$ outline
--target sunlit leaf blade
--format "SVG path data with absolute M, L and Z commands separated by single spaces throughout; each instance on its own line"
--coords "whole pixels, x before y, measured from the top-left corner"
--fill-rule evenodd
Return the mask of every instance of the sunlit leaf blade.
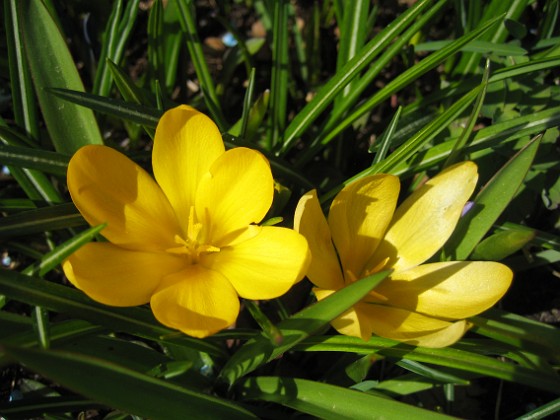
M 134 0 L 126 2 L 126 7 L 123 12 L 123 0 L 118 0 L 113 3 L 113 8 L 108 20 L 104 34 L 104 39 L 94 82 L 93 93 L 103 96 L 107 96 L 110 92 L 112 84 L 111 73 L 107 65 L 107 61 L 120 62 L 138 13 L 140 0 Z
M 420 32 L 424 30 L 430 20 L 439 14 L 442 8 L 447 4 L 447 0 L 441 0 L 436 2 L 424 13 L 419 15 L 412 25 L 396 38 L 379 57 L 374 60 L 364 73 L 362 77 L 354 82 L 351 90 L 346 93 L 348 94 L 336 102 L 333 111 L 329 117 L 329 121 L 322 129 L 323 137 L 338 125 L 344 115 L 354 110 L 354 106 L 358 101 L 364 92 L 373 84 L 375 79 L 381 74 L 394 59 L 403 53 L 418 34 Z
M 15 360 L 23 364 L 28 368 L 41 374 L 78 393 L 97 401 L 129 413 L 156 419 L 172 419 L 197 418 L 202 413 L 211 418 L 220 418 L 237 419 L 256 418 L 252 414 L 231 402 L 199 392 L 194 391 L 101 359 L 70 352 L 52 350 L 46 351 L 27 349 L 19 347 L 5 346 L 4 351 Z
M 536 113 L 528 115 L 524 115 L 507 121 L 496 123 L 490 126 L 482 128 L 475 133 L 473 138 L 465 148 L 465 153 L 470 153 L 475 152 L 488 154 L 493 152 L 492 147 L 505 144 L 522 138 L 525 136 L 532 136 L 554 127 L 560 124 L 560 107 L 552 107 Z M 417 172 L 431 167 L 442 161 L 447 157 L 456 141 L 456 139 L 452 139 L 440 144 L 438 144 L 424 151 L 418 152 L 414 163 L 410 165 L 405 162 L 401 162 L 391 173 L 402 176 Z
M 526 55 L 529 51 L 517 45 L 505 43 L 498 43 L 479 40 L 475 40 L 464 46 L 461 51 L 508 56 Z M 429 42 L 416 44 L 414 48 L 416 52 L 425 51 L 436 51 L 448 45 L 451 41 L 447 40 L 443 40 L 441 41 L 431 41 Z
M 429 379 L 436 382 L 444 383 L 468 385 L 469 381 L 459 377 L 457 375 L 453 374 L 437 369 L 430 367 L 426 365 L 412 360 L 404 359 L 395 363 L 397 365 L 405 369 L 418 375 Z
M 516 420 L 534 420 L 550 418 L 554 414 L 560 412 L 560 397 L 535 409 L 516 418 Z
M 492 1 L 484 9 L 483 15 L 477 22 L 478 27 L 482 26 L 487 22 L 499 15 L 505 15 L 505 19 L 510 19 L 515 20 L 519 18 L 529 3 L 525 0 L 514 0 L 509 2 L 497 1 Z M 467 53 L 462 55 L 459 62 L 454 69 L 455 74 L 467 75 L 476 72 L 479 66 L 479 62 L 481 57 L 481 53 Z M 493 43 L 502 43 L 506 38 L 508 33 L 504 24 L 495 26 L 482 37 L 481 40 Z
M 94 302 L 81 292 L 72 288 L 17 273 L 13 271 L 2 269 L 0 273 L 0 294 L 32 305 L 40 306 L 53 311 L 70 315 L 78 319 L 86 320 L 94 324 L 103 326 L 113 331 L 124 331 L 130 334 L 134 334 L 157 341 L 168 342 L 180 345 L 220 357 L 223 353 L 220 347 L 209 342 L 189 337 L 163 326 L 157 322 L 149 310 L 139 307 L 123 308 L 111 307 Z
M 196 22 L 192 8 L 193 4 L 192 0 L 179 0 L 177 4 L 179 12 L 179 20 L 187 39 L 187 47 L 204 95 L 204 100 L 213 119 L 219 127 L 221 131 L 225 131 L 227 127 L 213 80 L 208 68 L 202 49 L 201 43 L 197 31 Z
M 519 63 L 493 71 L 489 79 L 489 85 L 508 79 L 530 74 L 551 69 L 560 66 L 560 58 L 557 56 L 552 56 Z M 439 103 L 443 100 L 456 97 L 478 86 L 480 82 L 480 76 L 476 76 L 451 85 L 447 88 L 428 96 L 422 98 L 410 105 L 404 107 L 404 114 L 416 111 L 420 109 L 424 109 L 430 105 L 435 103 Z
M 288 7 L 289 1 L 285 0 L 278 0 L 274 2 L 273 25 L 273 30 L 274 38 L 272 44 L 272 53 L 273 57 L 272 62 L 271 85 L 270 97 L 271 117 L 271 130 L 268 141 L 268 150 L 272 151 L 285 128 L 287 112 L 288 90 L 289 63 L 288 46 L 288 36 L 289 18 Z
M 453 234 L 444 247 L 443 254 L 454 260 L 466 260 L 476 246 L 490 229 L 496 220 L 512 199 L 523 181 L 533 161 L 540 142 L 540 136 L 530 142 L 502 167 L 498 173 L 488 182 L 475 199 L 473 208 L 464 216 L 460 220 Z
M 399 163 L 405 161 L 443 130 L 460 115 L 475 98 L 478 93 L 478 89 L 475 89 L 461 98 L 444 112 L 418 131 L 408 140 L 382 161 L 378 162 L 345 181 L 345 185 L 369 175 L 380 173 L 392 173 L 395 166 Z M 343 187 L 342 185 L 331 190 L 320 199 L 325 201 L 333 197 Z
M 82 246 L 91 241 L 106 227 L 106 224 L 102 224 L 90 228 L 74 236 L 54 249 L 50 251 L 42 257 L 40 261 L 28 267 L 22 271 L 24 274 L 44 276 L 47 273 L 52 270 Z
M 469 138 L 472 138 L 472 134 L 477 120 L 483 105 L 488 85 L 488 80 L 490 72 L 490 61 L 487 59 L 482 81 L 478 96 L 475 101 L 472 111 L 466 124 L 449 155 L 444 165 L 446 167 L 460 160 L 460 156 L 464 150 Z
M 22 0 L 17 3 L 17 12 L 20 17 L 25 49 L 41 110 L 54 146 L 58 152 L 72 154 L 80 147 L 87 144 L 103 144 L 102 138 L 94 116 L 91 110 L 66 102 L 48 92 L 47 88 L 62 88 L 80 91 L 85 90 L 66 44 L 65 39 L 49 12 L 42 1 Z
M 368 31 L 367 21 L 368 17 L 369 1 L 363 0 L 357 0 L 348 4 L 344 11 L 342 20 L 339 24 L 340 35 L 339 48 L 337 58 L 337 69 L 341 68 L 358 53 L 362 47 Z M 354 89 L 355 81 L 351 81 L 344 89 L 342 93 L 335 101 L 335 109 L 339 100 L 349 94 Z
M 365 68 L 381 51 L 396 36 L 415 20 L 417 16 L 428 8 L 434 2 L 430 0 L 418 2 L 401 15 L 384 31 L 371 41 L 331 79 L 319 90 L 315 96 L 294 118 L 286 129 L 283 141 L 283 150 L 284 152 L 293 146 L 294 142 L 306 130 L 310 127 L 313 122 L 321 113 L 335 98 L 337 94 L 343 90 L 345 86 Z
M 360 280 L 336 292 L 327 298 L 308 307 L 277 324 L 277 328 L 282 337 L 282 341 L 277 345 L 273 344 L 268 336 L 264 333 L 250 340 L 230 358 L 220 373 L 220 378 L 231 385 L 239 378 L 280 355 L 291 348 L 305 338 L 313 334 L 322 327 L 341 314 L 364 296 L 382 281 L 390 273 L 386 272 L 381 272 Z
M 375 150 L 375 157 L 372 164 L 376 164 L 380 162 L 385 158 L 391 144 L 392 139 L 399 121 L 402 112 L 402 108 L 403 107 L 399 106 L 386 129 L 382 134 L 377 142 L 371 145 L 368 151 L 371 153 Z
M 395 401 L 391 399 L 323 383 L 298 378 L 276 377 L 264 377 L 252 377 L 242 380 L 236 388 L 241 393 L 241 397 L 246 400 L 256 400 L 274 402 L 307 414 L 317 418 L 358 420 L 407 418 L 414 419 L 445 419 L 450 417 L 442 414 Z
M 450 56 L 456 53 L 464 45 L 480 36 L 499 22 L 504 16 L 498 16 L 476 30 L 464 35 L 442 49 L 430 55 L 392 80 L 384 87 L 362 104 L 343 120 L 338 123 L 332 130 L 330 130 L 322 140 L 322 144 L 327 144 L 353 122 L 362 115 L 403 88 L 414 80 L 418 78 Z
M 480 315 L 470 318 L 474 325 L 473 331 L 496 340 L 510 344 L 518 348 L 547 355 L 560 361 L 560 355 L 557 350 L 560 348 L 560 330 L 552 326 L 523 317 L 522 316 L 496 309 L 491 309 Z
M 374 353 L 398 360 L 405 358 L 411 360 L 480 374 L 527 385 L 554 393 L 560 393 L 560 377 L 555 373 L 545 374 L 541 371 L 537 371 L 505 361 L 452 347 L 442 348 L 433 348 L 413 347 L 391 340 L 379 337 L 373 337 L 367 342 L 355 337 L 339 336 L 325 336 L 321 337 L 309 337 L 295 346 L 294 350 L 315 351 L 325 351 L 348 352 L 362 354 Z
M 502 231 L 495 233 L 482 241 L 477 245 L 472 254 L 472 260 L 480 260 L 499 261 L 518 251 L 534 239 L 536 235 L 536 231 L 526 231 L 510 230 L 508 231 Z
M 147 52 L 149 69 L 153 85 L 159 81 L 163 82 L 165 79 L 163 68 L 163 56 L 164 56 L 162 47 L 163 15 L 163 6 L 161 1 L 155 0 L 152 5 L 149 11 L 147 29 L 148 41 Z

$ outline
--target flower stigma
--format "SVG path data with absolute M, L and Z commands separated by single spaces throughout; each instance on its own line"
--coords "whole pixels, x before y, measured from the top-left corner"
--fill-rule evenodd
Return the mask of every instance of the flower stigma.
M 174 254 L 183 254 L 187 257 L 189 264 L 194 264 L 198 263 L 202 254 L 213 253 L 220 252 L 220 248 L 209 244 L 204 244 L 202 240 L 199 237 L 203 227 L 202 223 L 195 221 L 194 207 L 192 205 L 189 212 L 188 225 L 186 235 L 186 239 L 176 234 L 174 240 L 179 246 L 167 249 L 166 252 Z

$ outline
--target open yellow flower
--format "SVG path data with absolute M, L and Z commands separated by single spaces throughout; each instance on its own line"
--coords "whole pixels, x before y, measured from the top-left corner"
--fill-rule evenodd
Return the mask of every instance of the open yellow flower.
M 150 303 L 153 313 L 161 323 L 196 337 L 205 337 L 231 325 L 239 313 L 239 296 L 248 299 L 268 299 L 280 296 L 304 276 L 308 263 L 308 248 L 305 238 L 291 229 L 254 225 L 263 219 L 273 201 L 273 179 L 268 161 L 260 152 L 241 147 L 226 151 L 218 128 L 208 117 L 188 106 L 181 106 L 164 113 L 157 127 L 152 157 L 155 180 L 139 166 L 122 154 L 108 147 L 95 145 L 82 147 L 72 158 L 68 168 L 68 185 L 73 201 L 85 219 L 92 225 L 108 223 L 102 233 L 109 242 L 91 243 L 78 250 L 63 263 L 64 272 L 70 281 L 96 301 L 112 306 L 132 306 Z
M 477 168 L 473 162 L 464 162 L 453 166 L 437 175 L 413 193 L 396 209 L 399 192 L 399 180 L 395 176 L 383 174 L 369 176 L 347 185 L 333 200 L 327 220 L 323 214 L 315 191 L 311 191 L 301 198 L 295 213 L 295 229 L 307 238 L 312 257 L 307 276 L 317 287 L 313 290 L 320 301 L 351 282 L 383 270 L 392 270 L 391 275 L 362 300 L 332 322 L 333 327 L 342 334 L 369 339 L 372 333 L 380 336 L 427 347 L 442 347 L 453 344 L 467 331 L 469 325 L 465 318 L 476 315 L 492 306 L 504 295 L 512 281 L 512 271 L 507 267 L 497 262 L 440 262 L 423 264 L 439 250 L 451 235 L 461 215 L 462 209 L 473 191 L 477 180 Z

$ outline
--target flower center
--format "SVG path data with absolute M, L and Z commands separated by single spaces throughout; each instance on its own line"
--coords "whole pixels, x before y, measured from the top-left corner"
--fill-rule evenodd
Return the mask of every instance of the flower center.
M 190 264 L 194 264 L 198 263 L 201 255 L 203 254 L 220 252 L 220 248 L 214 246 L 209 244 L 202 243 L 200 236 L 200 234 L 203 228 L 203 225 L 195 220 L 194 207 L 191 206 L 189 213 L 188 226 L 185 239 L 179 235 L 175 235 L 174 240 L 178 246 L 167 249 L 167 252 L 175 254 L 181 254 L 186 256 Z
M 363 271 L 362 275 L 359 278 L 361 279 L 374 274 L 381 271 L 387 264 L 390 258 L 388 257 L 382 260 L 372 268 Z M 365 302 L 387 302 L 388 298 L 372 289 L 364 299 Z M 345 270 L 345 278 L 347 283 L 352 283 L 358 280 L 358 278 L 351 270 Z

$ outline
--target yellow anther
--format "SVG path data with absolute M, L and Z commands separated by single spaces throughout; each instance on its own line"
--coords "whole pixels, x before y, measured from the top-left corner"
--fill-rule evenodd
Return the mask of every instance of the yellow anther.
M 189 214 L 186 239 L 176 234 L 173 241 L 179 246 L 166 249 L 166 252 L 174 254 L 182 254 L 186 256 L 191 264 L 194 264 L 198 262 L 201 254 L 220 252 L 220 248 L 209 244 L 199 243 L 199 235 L 202 230 L 203 226 L 202 224 L 195 221 L 194 207 L 191 207 Z

